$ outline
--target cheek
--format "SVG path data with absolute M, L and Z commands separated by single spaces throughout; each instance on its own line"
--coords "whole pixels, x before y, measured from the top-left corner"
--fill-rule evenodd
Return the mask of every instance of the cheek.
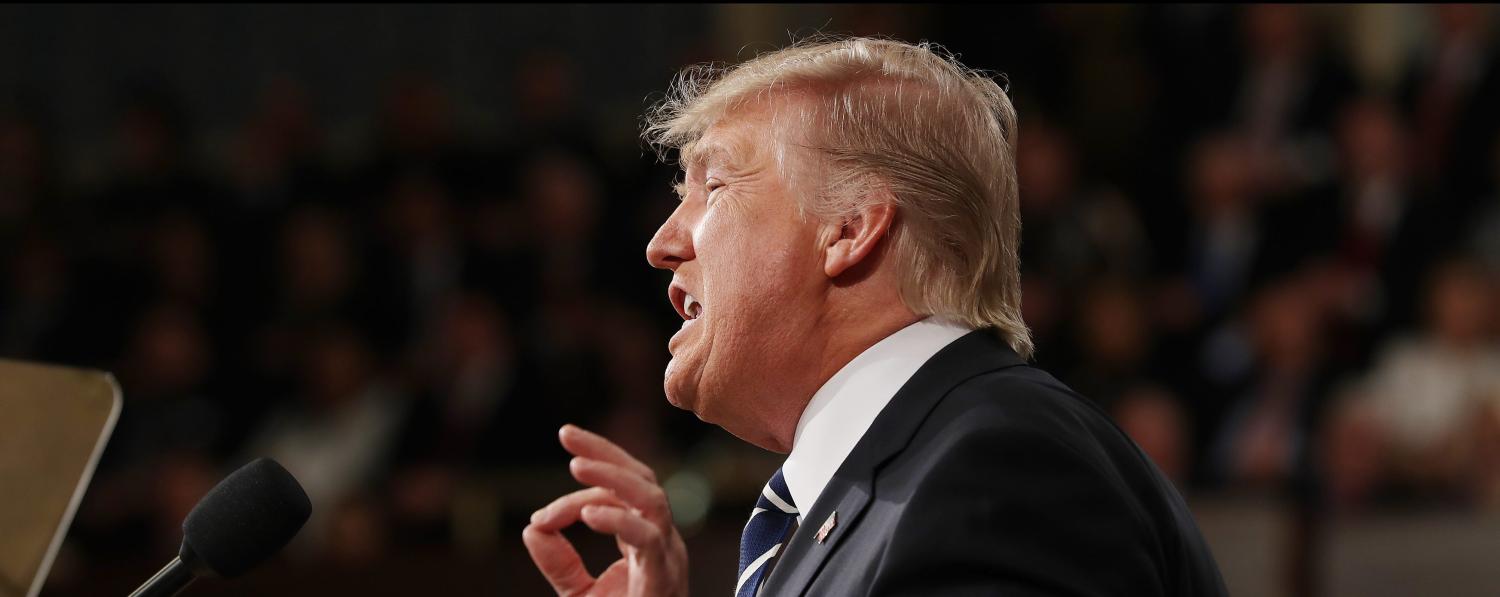
M 704 293 L 712 308 L 716 305 L 729 307 L 717 313 L 721 316 L 734 319 L 772 307 L 781 306 L 795 295 L 811 262 L 809 247 L 795 227 L 784 223 L 737 225 L 722 220 L 704 222 L 698 255 L 704 266 Z

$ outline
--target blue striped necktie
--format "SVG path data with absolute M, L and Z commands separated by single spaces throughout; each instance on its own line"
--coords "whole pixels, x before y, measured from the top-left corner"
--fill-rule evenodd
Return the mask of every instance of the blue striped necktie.
M 742 535 L 738 568 L 739 572 L 735 593 L 736 597 L 754 597 L 768 572 L 771 560 L 777 556 L 799 514 L 780 470 L 777 470 L 762 492 Z

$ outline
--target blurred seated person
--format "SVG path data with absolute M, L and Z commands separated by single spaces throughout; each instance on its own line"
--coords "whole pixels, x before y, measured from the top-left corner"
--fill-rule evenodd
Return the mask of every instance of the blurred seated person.
M 1249 163 L 1252 159 L 1248 141 L 1236 133 L 1214 133 L 1203 137 L 1193 145 L 1184 182 L 1189 220 L 1178 252 L 1186 260 L 1178 264 L 1197 303 L 1196 310 L 1211 324 L 1230 314 L 1252 281 L 1255 266 L 1269 245 L 1259 216 L 1260 195 L 1255 186 Z
M 1419 496 L 1465 500 L 1473 497 L 1483 473 L 1500 465 L 1486 444 L 1493 442 L 1494 419 L 1500 412 L 1500 347 L 1494 335 L 1496 301 L 1493 275 L 1465 257 L 1443 262 L 1433 273 L 1426 288 L 1425 325 L 1416 335 L 1394 339 L 1384 348 L 1376 369 L 1370 374 L 1368 395 L 1369 411 L 1385 445 L 1391 482 Z
M 305 345 L 301 394 L 269 417 L 265 425 L 249 444 L 244 458 L 265 456 L 277 460 L 301 482 L 313 505 L 313 518 L 298 537 L 304 548 L 320 548 L 325 541 L 333 508 L 368 488 L 384 465 L 407 407 L 401 397 L 376 377 L 369 348 L 352 329 L 336 325 L 313 331 Z
M 1226 488 L 1303 496 L 1312 488 L 1311 445 L 1330 377 L 1324 359 L 1322 334 L 1325 318 L 1304 274 L 1294 274 L 1274 280 L 1255 294 L 1249 309 L 1247 332 L 1251 363 L 1239 382 L 1224 390 L 1226 400 L 1209 441 L 1205 474 L 1211 482 Z

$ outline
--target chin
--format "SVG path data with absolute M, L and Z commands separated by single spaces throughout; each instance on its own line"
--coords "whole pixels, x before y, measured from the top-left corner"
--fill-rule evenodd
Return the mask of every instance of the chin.
M 704 394 L 684 380 L 676 380 L 669 374 L 664 387 L 666 399 L 673 406 L 679 409 L 692 412 L 700 421 L 719 426 L 721 418 L 709 412 L 710 406 L 702 399 Z
M 668 389 L 665 393 L 668 403 L 679 409 L 692 411 L 696 412 L 693 406 L 693 402 L 685 398 L 675 391 Z
M 664 394 L 669 404 L 677 408 L 697 412 L 696 392 L 691 389 L 683 378 L 685 373 L 675 368 L 677 364 L 675 360 L 667 365 L 664 377 L 663 386 Z
M 664 394 L 668 403 L 677 408 L 686 410 L 688 408 L 681 397 L 680 392 L 674 387 L 670 378 L 668 378 L 663 385 Z

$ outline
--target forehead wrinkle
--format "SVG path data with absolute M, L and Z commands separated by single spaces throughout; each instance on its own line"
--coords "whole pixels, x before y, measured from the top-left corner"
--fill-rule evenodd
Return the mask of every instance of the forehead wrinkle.
M 714 146 L 713 150 L 724 152 L 730 162 L 746 162 L 762 156 L 770 146 L 779 141 L 780 129 L 787 125 L 783 113 L 787 99 L 783 92 L 736 104 L 734 108 L 723 113 L 698 141 Z M 697 151 L 702 155 L 708 151 Z

